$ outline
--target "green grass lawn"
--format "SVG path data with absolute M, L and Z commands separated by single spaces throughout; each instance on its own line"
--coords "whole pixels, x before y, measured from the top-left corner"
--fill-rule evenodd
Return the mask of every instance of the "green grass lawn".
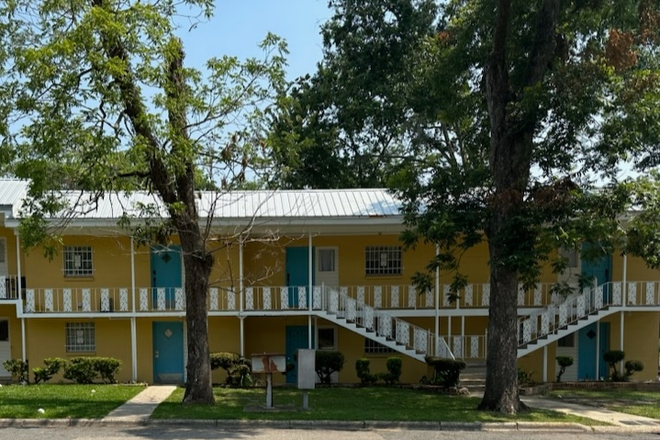
M 265 392 L 264 388 L 238 389 L 214 388 L 216 404 L 212 406 L 182 406 L 183 389 L 177 389 L 168 400 L 158 406 L 152 417 L 168 419 L 191 419 L 302 420 L 384 421 L 500 422 L 507 421 L 569 422 L 591 425 L 599 423 L 592 420 L 541 410 L 536 410 L 513 417 L 509 417 L 496 413 L 475 411 L 480 399 L 474 397 L 448 396 L 428 391 L 407 389 L 378 387 L 321 388 L 310 391 L 309 401 L 310 410 L 304 411 L 300 409 L 302 405 L 302 395 L 300 390 L 285 388 L 274 388 L 274 404 L 276 408 L 297 408 L 297 411 L 280 411 L 264 410 L 265 400 Z M 245 411 L 246 406 L 253 411 Z
M 90 385 L 62 384 L 41 384 L 37 385 L 5 385 L 0 388 L 0 418 L 101 418 L 143 390 L 144 386 L 94 384 Z M 44 410 L 44 414 L 38 413 L 40 408 Z
M 606 390 L 572 390 L 555 390 L 550 393 L 550 397 L 566 401 L 578 403 L 590 406 L 601 407 L 620 412 L 653 418 L 660 419 L 660 393 L 648 391 L 635 391 L 618 389 Z

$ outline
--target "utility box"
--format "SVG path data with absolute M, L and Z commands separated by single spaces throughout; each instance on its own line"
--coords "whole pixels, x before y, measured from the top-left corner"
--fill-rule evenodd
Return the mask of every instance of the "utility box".
M 299 389 L 305 390 L 314 389 L 316 381 L 315 360 L 315 350 L 311 349 L 299 349 L 297 363 L 298 363 L 297 372 L 297 385 Z

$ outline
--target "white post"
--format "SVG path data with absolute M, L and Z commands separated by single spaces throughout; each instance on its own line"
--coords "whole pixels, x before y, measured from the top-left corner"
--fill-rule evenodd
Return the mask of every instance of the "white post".
M 308 349 L 312 349 L 312 306 L 313 270 L 313 256 L 312 239 L 312 235 L 310 231 L 308 234 L 308 284 L 307 299 L 309 311 L 308 318 Z
M 436 345 L 439 340 L 439 310 L 440 288 L 440 271 L 438 266 L 435 272 L 435 297 L 434 301 L 435 309 L 435 331 Z M 439 247 L 436 243 L 435 248 L 436 258 L 439 253 Z
M 17 311 L 20 305 L 21 311 L 21 315 L 23 315 L 22 307 L 23 307 L 21 272 L 21 264 L 20 241 L 20 236 L 16 233 L 16 245 L 17 267 L 17 295 L 20 304 L 17 307 Z M 25 318 L 21 316 L 21 341 L 22 359 L 24 362 L 27 360 L 26 347 L 26 339 Z
M 547 383 L 548 379 L 547 380 L 548 366 L 548 349 L 547 345 L 543 347 L 543 362 L 542 379 L 544 383 Z
M 466 352 L 465 354 L 466 349 L 465 330 L 465 316 L 461 316 L 461 343 L 462 355 L 465 360 L 466 356 Z
M 243 357 L 245 356 L 244 345 L 244 318 L 242 315 L 244 304 L 244 276 L 243 269 L 244 271 L 243 252 L 243 238 L 242 233 L 239 237 L 239 334 L 240 356 Z
M 624 252 L 623 257 L 622 292 L 622 307 L 625 307 L 627 299 L 627 254 Z M 624 349 L 624 312 L 623 309 L 620 313 L 620 340 L 619 349 L 623 351 Z M 624 363 L 621 359 L 620 366 L 620 371 L 623 371 Z
M 600 371 L 600 355 L 601 357 L 600 348 L 600 322 L 598 321 L 595 323 L 596 327 L 596 372 L 595 379 L 599 381 L 600 375 L 599 377 Z
M 132 304 L 132 308 L 133 314 L 130 319 L 131 343 L 131 357 L 132 379 L 136 383 L 138 376 L 137 349 L 137 345 L 136 338 L 137 340 L 136 319 L 135 315 L 136 311 L 136 287 L 135 264 L 135 260 L 134 241 L 133 237 L 130 237 L 131 263 L 131 282 Z

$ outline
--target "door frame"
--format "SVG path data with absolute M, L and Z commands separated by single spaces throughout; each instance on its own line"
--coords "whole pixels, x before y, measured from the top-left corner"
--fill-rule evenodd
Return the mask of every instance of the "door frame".
M 169 324 L 173 324 L 181 327 L 181 338 L 180 343 L 177 339 L 176 344 L 181 346 L 180 356 L 172 362 L 177 362 L 181 377 L 181 382 L 186 382 L 186 373 L 185 366 L 187 359 L 186 334 L 186 327 L 183 321 L 164 321 L 156 320 L 152 322 L 152 367 L 153 383 L 171 383 L 168 381 L 162 382 L 158 380 L 158 377 L 161 373 L 157 367 L 159 357 L 157 357 L 157 327 L 161 326 L 165 327 Z M 163 374 L 180 374 L 176 371 L 174 373 L 166 372 Z

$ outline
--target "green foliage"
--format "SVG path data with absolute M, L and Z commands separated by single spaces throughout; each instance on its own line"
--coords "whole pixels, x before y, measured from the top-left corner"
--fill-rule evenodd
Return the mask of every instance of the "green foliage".
M 617 368 L 617 364 L 624 360 L 625 356 L 624 351 L 618 350 L 610 350 L 603 353 L 603 358 L 608 365 L 611 372 L 609 379 L 615 382 L 627 381 L 627 376 L 619 372 Z
M 356 360 L 355 366 L 357 375 L 362 385 L 369 385 L 373 384 L 378 381 L 378 376 L 370 372 L 370 360 L 365 358 L 361 358 Z
M 391 385 L 398 383 L 402 372 L 402 359 L 398 357 L 388 357 L 386 361 L 386 365 L 387 371 L 382 377 L 386 384 Z
M 10 359 L 3 362 L 3 366 L 5 370 L 11 374 L 12 379 L 22 383 L 25 382 L 25 383 L 29 382 L 28 371 L 28 364 L 20 359 Z
M 101 378 L 109 383 L 116 383 L 116 377 L 122 364 L 121 360 L 115 358 L 105 357 L 94 357 L 94 368 L 95 370 Z
M 210 354 L 211 369 L 214 370 L 219 368 L 224 369 L 227 375 L 226 384 L 230 386 L 248 387 L 253 385 L 253 382 L 251 374 L 251 361 L 240 356 L 239 354 L 230 352 L 218 352 Z
M 434 368 L 434 375 L 430 382 L 433 384 L 441 385 L 446 388 L 454 387 L 458 387 L 460 383 L 460 371 L 466 368 L 466 363 L 458 360 L 426 356 L 425 361 Z
M 531 371 L 526 371 L 519 367 L 517 369 L 517 381 L 519 385 L 524 384 L 533 384 L 534 382 L 533 377 L 535 372 Z
M 568 356 L 557 356 L 556 360 L 559 366 L 560 367 L 556 377 L 557 382 L 561 382 L 561 378 L 562 376 L 565 372 L 568 367 L 572 366 L 574 361 L 572 357 Z
M 94 358 L 90 357 L 75 357 L 70 359 L 69 363 L 64 368 L 64 379 L 71 380 L 79 384 L 86 384 L 93 383 L 94 379 L 98 376 L 98 372 L 95 369 L 95 365 Z
M 331 375 L 335 372 L 341 371 L 345 361 L 344 355 L 338 351 L 316 350 L 315 359 L 315 369 L 321 384 L 327 384 L 331 383 Z
M 33 368 L 34 377 L 35 383 L 45 382 L 49 381 L 52 377 L 60 372 L 67 365 L 67 360 L 62 358 L 46 358 L 44 360 L 45 368 L 37 367 Z
M 630 360 L 625 362 L 624 366 L 625 370 L 625 376 L 629 378 L 631 376 L 636 372 L 638 372 L 643 371 L 644 367 L 643 363 L 641 361 L 637 360 Z

